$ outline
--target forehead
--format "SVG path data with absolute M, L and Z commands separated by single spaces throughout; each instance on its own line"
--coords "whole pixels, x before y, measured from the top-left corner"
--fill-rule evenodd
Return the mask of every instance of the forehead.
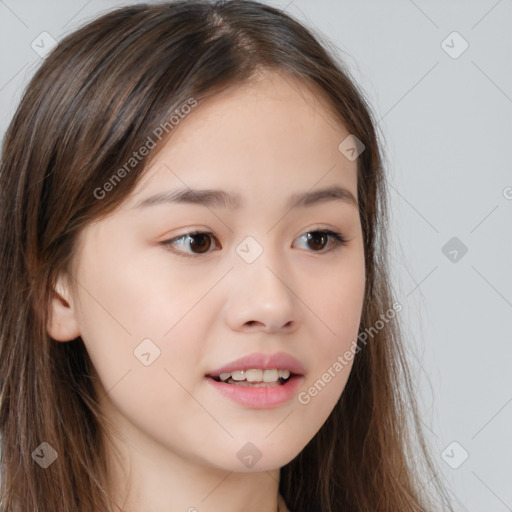
M 321 186 L 339 185 L 349 189 L 357 198 L 357 162 L 348 160 L 337 148 L 350 132 L 332 115 L 326 100 L 317 94 L 310 86 L 299 79 L 283 73 L 265 71 L 258 74 L 251 81 L 230 87 L 205 99 L 175 126 L 169 137 L 154 158 L 128 201 L 128 206 L 133 206 L 150 192 L 162 192 L 162 188 L 177 187 L 238 189 L 242 195 L 270 199 L 271 194 L 286 191 L 288 195 L 294 189 L 313 188 L 317 182 Z

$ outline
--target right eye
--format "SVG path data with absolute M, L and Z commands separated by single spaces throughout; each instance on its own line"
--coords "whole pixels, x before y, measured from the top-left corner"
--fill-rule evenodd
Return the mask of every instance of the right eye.
M 192 256 L 193 257 L 202 254 L 207 254 L 212 244 L 212 237 L 216 242 L 217 240 L 211 232 L 194 231 L 166 241 L 161 242 L 161 244 L 167 247 L 174 252 L 182 256 L 188 257 Z M 187 247 L 193 250 L 189 251 L 180 249 L 176 250 L 175 246 Z

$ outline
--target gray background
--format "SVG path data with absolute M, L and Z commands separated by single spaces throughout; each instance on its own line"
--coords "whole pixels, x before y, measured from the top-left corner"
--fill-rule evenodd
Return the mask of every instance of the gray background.
M 508 370 L 512 359 L 511 321 L 512 317 L 512 68 L 512 4 L 511 0 L 453 1 L 400 0 L 386 1 L 285 0 L 267 3 L 283 8 L 329 38 L 339 50 L 373 105 L 385 143 L 392 214 L 392 260 L 397 299 L 404 307 L 398 318 L 403 322 L 424 422 L 435 457 L 461 503 L 458 510 L 494 512 L 512 511 L 512 373 Z M 131 3 L 111 0 L 33 1 L 0 0 L 0 134 L 4 133 L 26 83 L 42 60 L 30 44 L 42 44 L 40 34 L 45 31 L 58 40 L 87 20 L 115 6 Z M 466 40 L 469 47 L 459 56 Z

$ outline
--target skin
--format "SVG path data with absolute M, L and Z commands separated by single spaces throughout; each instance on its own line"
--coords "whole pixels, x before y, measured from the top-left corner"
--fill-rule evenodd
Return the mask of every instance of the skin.
M 241 406 L 222 396 L 203 379 L 207 372 L 251 352 L 287 352 L 303 363 L 306 377 L 298 392 L 310 388 L 357 337 L 363 302 L 365 279 L 363 241 L 358 207 L 336 199 L 309 207 L 287 210 L 284 205 L 290 194 L 336 185 L 349 189 L 357 200 L 357 161 L 349 161 L 337 148 L 350 133 L 329 115 L 325 104 L 302 83 L 282 73 L 264 71 L 249 83 L 231 87 L 206 100 L 179 123 L 133 192 L 111 216 L 87 225 L 80 235 L 70 281 L 64 274 L 58 280 L 47 332 L 61 343 L 81 335 L 98 375 L 102 409 L 115 427 L 120 460 L 111 455 L 111 485 L 124 511 L 276 512 L 280 468 L 297 456 L 325 422 L 345 387 L 352 365 L 352 360 L 305 406 L 295 398 L 280 407 L 254 410 Z M 225 190 L 242 194 L 242 209 L 171 203 L 136 209 L 136 203 L 156 193 L 184 186 Z M 169 248 L 161 243 L 195 230 L 213 232 L 210 250 L 194 254 L 195 247 L 186 237 Z M 134 356 L 133 350 L 147 337 L 160 349 L 160 356 L 147 367 Z M 264 250 L 250 265 L 234 250 L 250 234 Z M 336 248 L 332 238 L 309 244 L 304 235 L 321 229 L 341 232 L 348 242 Z M 250 440 L 263 455 L 254 467 L 246 468 L 236 454 Z

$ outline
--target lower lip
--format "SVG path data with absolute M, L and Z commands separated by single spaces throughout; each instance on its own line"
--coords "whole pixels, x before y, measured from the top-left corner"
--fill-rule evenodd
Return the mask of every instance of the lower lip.
M 277 407 L 291 400 L 296 394 L 300 386 L 304 380 L 304 376 L 294 376 L 281 385 L 272 387 L 252 387 L 229 384 L 222 382 L 218 382 L 210 377 L 206 377 L 207 381 L 222 394 L 237 403 L 249 408 L 256 409 L 263 409 Z

